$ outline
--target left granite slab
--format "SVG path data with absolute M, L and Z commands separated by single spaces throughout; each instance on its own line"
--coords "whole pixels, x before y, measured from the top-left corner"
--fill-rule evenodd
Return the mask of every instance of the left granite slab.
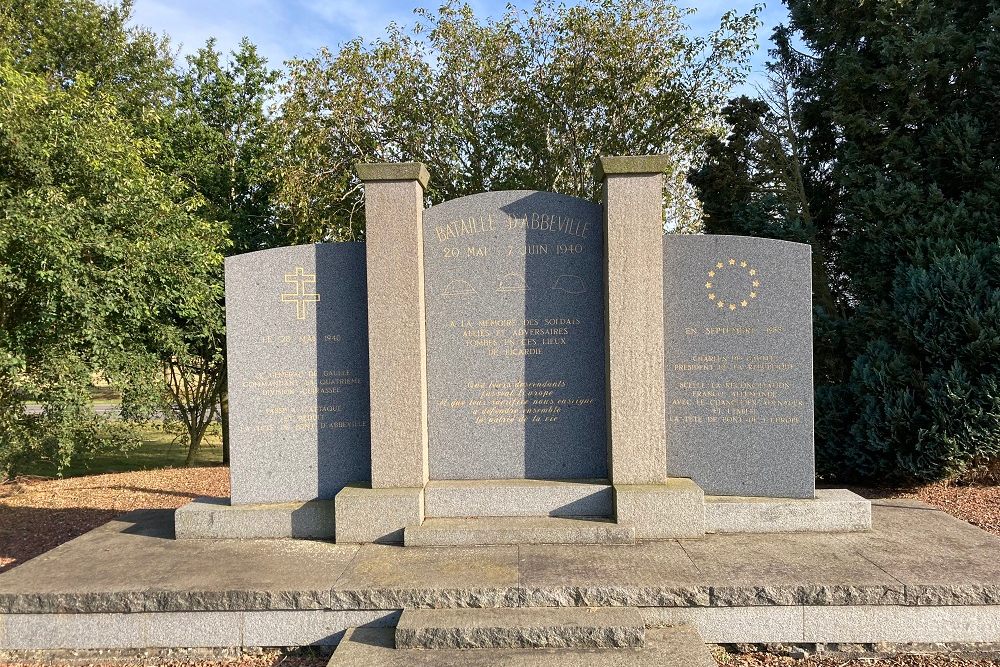
M 311 539 L 333 539 L 335 535 L 335 513 L 333 500 L 320 500 L 275 504 L 231 505 L 228 499 L 203 497 L 175 510 L 175 535 L 177 539 L 269 539 L 288 538 Z
M 356 555 L 359 547 L 311 540 L 175 540 L 172 510 L 143 510 L 132 512 L 62 545 L 0 576 L 0 613 L 86 613 L 322 609 L 330 607 L 330 592 Z

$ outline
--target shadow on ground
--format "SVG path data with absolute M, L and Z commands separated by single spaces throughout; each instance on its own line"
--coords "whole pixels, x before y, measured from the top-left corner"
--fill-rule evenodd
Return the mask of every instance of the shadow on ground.
M 105 510 L 89 508 L 49 508 L 25 506 L 12 506 L 0 503 L 0 574 L 57 546 L 104 524 L 120 514 L 120 510 Z

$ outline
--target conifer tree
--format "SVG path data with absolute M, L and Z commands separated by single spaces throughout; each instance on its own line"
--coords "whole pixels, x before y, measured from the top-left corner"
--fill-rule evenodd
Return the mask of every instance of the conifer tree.
M 776 65 L 786 72 L 793 92 L 792 112 L 799 139 L 813 227 L 820 232 L 812 243 L 824 252 L 824 263 L 835 307 L 831 312 L 817 292 L 816 313 L 818 463 L 827 478 L 908 479 L 926 480 L 955 477 L 996 461 L 1000 450 L 1000 171 L 998 165 L 1000 122 L 1000 2 L 968 1 L 870 2 L 789 0 L 790 26 L 776 30 Z M 755 120 L 744 105 L 742 123 L 732 123 L 739 140 L 711 150 L 708 168 L 695 176 L 709 211 L 725 190 L 711 180 L 724 173 L 723 185 L 739 195 L 720 218 L 738 222 L 767 200 L 751 186 L 764 178 L 743 158 L 767 116 L 757 108 Z M 799 211 L 784 209 L 756 216 L 767 223 L 762 230 L 744 224 L 741 231 L 789 238 L 803 226 Z M 838 358 L 847 362 L 838 369 L 823 364 Z M 793 35 L 805 42 L 804 52 L 793 47 Z

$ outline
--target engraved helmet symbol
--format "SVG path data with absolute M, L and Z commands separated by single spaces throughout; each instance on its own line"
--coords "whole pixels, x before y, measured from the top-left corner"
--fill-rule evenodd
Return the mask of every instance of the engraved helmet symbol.
M 465 280 L 456 278 L 447 283 L 447 285 L 438 293 L 443 296 L 473 295 L 478 293 L 473 286 Z
M 499 292 L 514 292 L 525 291 L 529 289 L 523 276 L 512 272 L 505 275 L 499 279 L 497 290 Z
M 558 277 L 552 288 L 554 290 L 558 290 L 573 294 L 581 294 L 586 292 L 586 286 L 583 280 L 580 276 L 571 274 L 563 274 Z

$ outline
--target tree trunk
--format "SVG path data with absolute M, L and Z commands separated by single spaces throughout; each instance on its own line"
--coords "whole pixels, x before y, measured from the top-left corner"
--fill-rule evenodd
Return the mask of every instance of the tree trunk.
M 228 388 L 226 384 L 220 394 L 220 417 L 222 437 L 222 463 L 227 466 L 230 461 L 230 440 L 229 417 Z
M 188 428 L 190 441 L 189 447 L 185 461 L 185 467 L 192 467 L 194 464 L 196 455 L 200 447 L 204 433 L 204 428 L 197 427 L 199 428 Z

